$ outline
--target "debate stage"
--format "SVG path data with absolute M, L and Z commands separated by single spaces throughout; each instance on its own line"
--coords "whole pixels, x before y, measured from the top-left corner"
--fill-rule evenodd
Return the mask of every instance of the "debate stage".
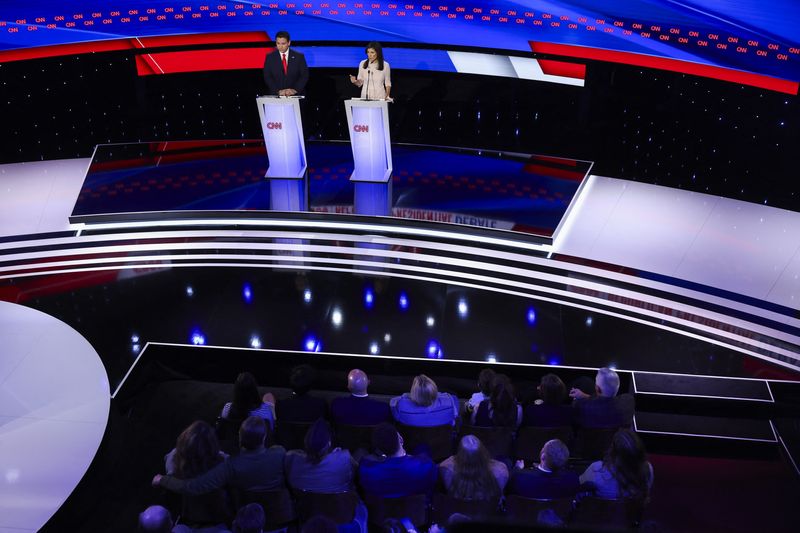
M 120 392 L 142 366 L 166 357 L 198 361 L 219 350 L 227 358 L 345 357 L 367 367 L 399 361 L 435 372 L 436 366 L 459 360 L 468 374 L 488 361 L 522 377 L 557 365 L 561 372 L 585 372 L 607 364 L 617 368 L 638 398 L 637 429 L 651 438 L 725 439 L 777 449 L 785 445 L 772 415 L 797 395 L 800 360 L 800 290 L 795 280 L 800 270 L 800 214 L 755 204 L 593 175 L 590 163 L 555 157 L 412 145 L 393 146 L 395 167 L 383 216 L 366 216 L 357 209 L 349 144 L 308 143 L 309 175 L 286 189 L 263 177 L 269 163 L 262 141 L 200 142 L 100 145 L 93 158 L 1 165 L 5 194 L 1 195 L 0 292 L 4 311 L 20 318 L 34 312 L 57 321 L 91 345 L 82 357 L 70 361 L 72 389 L 92 396 L 81 400 L 108 410 L 108 391 Z M 79 478 L 65 476 L 61 493 L 20 514 L 3 508 L 1 526 L 35 531 L 57 510 Z M 20 420 L 58 419 L 47 407 L 59 404 L 66 388 L 51 381 L 42 407 L 20 400 L 0 415 L 18 421 L 2 428 L 16 432 Z M 10 367 L 1 392 L 13 396 L 22 379 L 43 379 Z M 309 208 L 295 211 L 273 210 L 277 194 L 292 194 Z M 17 477 L 11 490 L 36 491 L 46 471 Z M 701 400 L 696 416 L 667 417 L 657 410 L 665 403 L 679 409 Z M 101 444 L 102 430 L 80 446 L 86 466 Z M 15 320 L 2 320 L 3 338 L 24 338 Z M 25 460 L 22 447 L 2 451 L 12 462 Z M 740 418 L 719 416 L 732 405 L 740 406 Z M 103 380 L 83 369 L 104 365 Z M 65 352 L 53 348 L 40 356 L 63 358 Z M 31 352 L 12 342 L 12 353 Z

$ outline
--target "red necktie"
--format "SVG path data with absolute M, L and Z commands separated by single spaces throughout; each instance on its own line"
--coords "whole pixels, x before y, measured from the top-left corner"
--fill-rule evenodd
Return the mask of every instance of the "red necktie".
M 286 53 L 282 54 L 282 61 L 283 69 L 285 76 L 287 73 L 288 66 L 287 64 Z

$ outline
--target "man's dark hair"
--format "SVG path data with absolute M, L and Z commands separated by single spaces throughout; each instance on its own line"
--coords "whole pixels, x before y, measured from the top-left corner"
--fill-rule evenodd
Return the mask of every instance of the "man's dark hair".
M 239 431 L 240 446 L 247 450 L 256 450 L 265 442 L 268 432 L 267 425 L 263 419 L 257 416 L 250 416 L 242 422 Z
M 400 447 L 398 433 L 394 425 L 384 422 L 375 427 L 372 436 L 372 443 L 376 453 L 384 455 L 388 457 L 394 455 Z
M 315 376 L 314 368 L 309 365 L 304 364 L 294 367 L 291 372 L 289 382 L 291 388 L 295 394 L 300 395 L 307 393 L 311 389 Z
M 241 508 L 238 512 L 233 522 L 233 529 L 234 533 L 262 533 L 265 523 L 265 514 L 262 505 L 258 503 L 250 503 Z
M 288 32 L 284 30 L 281 30 L 276 33 L 275 37 L 275 41 L 280 38 L 285 38 L 287 41 L 291 41 L 290 36 Z

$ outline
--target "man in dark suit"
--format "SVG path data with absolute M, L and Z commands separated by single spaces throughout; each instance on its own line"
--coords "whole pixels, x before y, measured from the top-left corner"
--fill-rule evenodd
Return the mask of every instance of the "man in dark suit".
M 313 396 L 309 393 L 312 387 L 315 377 L 314 369 L 309 365 L 305 364 L 295 367 L 291 370 L 289 382 L 293 392 L 290 397 L 278 400 L 276 407 L 279 427 L 281 422 L 300 423 L 312 423 L 321 418 L 327 418 L 327 403 L 324 399 Z
M 617 395 L 620 385 L 620 378 L 614 370 L 609 368 L 600 368 L 595 379 L 596 394 L 592 396 L 574 387 L 570 392 L 570 396 L 574 399 L 574 404 L 575 421 L 578 426 L 588 428 L 627 427 L 631 425 L 635 407 L 633 395 L 627 394 Z
M 506 489 L 506 494 L 514 494 L 528 498 L 545 499 L 571 498 L 578 492 L 580 484 L 578 475 L 566 467 L 569 456 L 569 451 L 566 445 L 557 439 L 546 442 L 540 453 L 540 463 L 526 470 L 522 461 L 518 461 Z
M 332 419 L 336 424 L 355 425 L 375 425 L 392 420 L 389 403 L 369 398 L 367 391 L 369 380 L 365 372 L 358 369 L 352 369 L 348 375 L 348 388 L 351 394 L 347 397 L 340 397 L 333 400 L 331 404 Z
M 307 64 L 303 54 L 290 48 L 290 37 L 288 32 L 282 30 L 276 33 L 275 44 L 278 51 L 267 54 L 264 66 L 264 78 L 270 94 L 282 96 L 293 96 L 303 94 L 309 77 Z

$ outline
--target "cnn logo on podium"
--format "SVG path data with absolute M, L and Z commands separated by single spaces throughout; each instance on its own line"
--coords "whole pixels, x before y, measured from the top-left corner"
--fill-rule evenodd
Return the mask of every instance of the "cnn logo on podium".
M 360 124 L 356 124 L 353 128 L 354 131 L 359 133 L 364 132 L 369 132 L 369 127 L 368 125 Z
M 266 127 L 271 130 L 281 130 L 282 128 L 282 122 L 267 122 Z

